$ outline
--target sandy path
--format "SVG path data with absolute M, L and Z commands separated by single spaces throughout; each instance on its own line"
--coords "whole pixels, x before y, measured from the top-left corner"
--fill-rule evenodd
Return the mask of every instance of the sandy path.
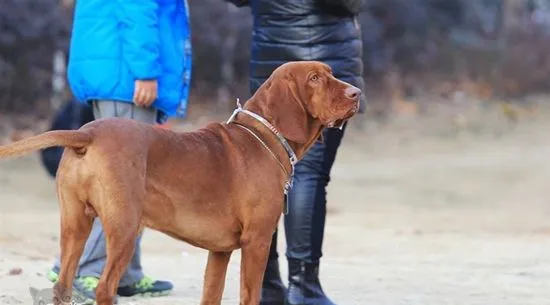
M 339 155 L 329 193 L 330 206 L 321 273 L 325 289 L 338 304 L 370 304 L 545 305 L 550 305 L 550 201 L 548 194 L 550 175 L 550 142 L 548 138 L 549 125 L 533 121 L 500 138 L 484 135 L 466 136 L 450 139 L 371 131 L 366 134 L 351 130 Z M 0 304 L 32 304 L 28 286 L 45 288 L 50 286 L 43 276 L 57 250 L 58 216 L 53 184 L 39 165 L 35 155 L 20 160 L 0 162 Z M 206 252 L 148 230 L 143 242 L 144 266 L 149 274 L 172 280 L 176 286 L 172 296 L 149 300 L 121 299 L 122 304 L 198 304 Z M 237 304 L 239 255 L 236 251 L 230 265 L 224 304 Z M 21 267 L 24 273 L 16 276 L 7 275 L 10 268 Z M 284 238 L 280 238 L 280 249 L 284 249 Z

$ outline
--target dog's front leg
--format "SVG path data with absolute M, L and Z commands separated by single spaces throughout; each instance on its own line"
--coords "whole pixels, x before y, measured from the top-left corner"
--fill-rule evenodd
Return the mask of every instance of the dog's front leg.
M 220 305 L 224 289 L 227 268 L 230 258 L 232 252 L 216 252 L 210 251 L 209 254 L 204 278 L 203 293 L 200 305 Z
M 256 234 L 243 237 L 241 243 L 242 251 L 241 262 L 240 301 L 240 305 L 258 305 L 261 297 L 261 290 L 264 273 L 266 267 L 272 235 L 268 232 L 264 234 Z

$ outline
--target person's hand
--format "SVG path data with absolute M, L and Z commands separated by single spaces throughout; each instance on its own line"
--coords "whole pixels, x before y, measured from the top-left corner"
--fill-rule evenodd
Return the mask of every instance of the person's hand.
M 138 106 L 147 108 L 150 107 L 153 102 L 157 99 L 158 93 L 158 84 L 156 80 L 135 80 L 135 86 L 133 100 L 134 104 Z

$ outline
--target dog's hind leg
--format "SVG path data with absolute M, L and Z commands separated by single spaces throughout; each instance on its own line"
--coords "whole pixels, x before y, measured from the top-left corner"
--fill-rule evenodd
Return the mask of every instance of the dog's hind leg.
M 60 244 L 61 252 L 60 259 L 61 263 L 58 281 L 54 287 L 55 298 L 54 299 L 54 304 L 69 303 L 72 291 L 72 286 L 77 268 L 78 268 L 78 263 L 84 249 L 86 241 L 92 228 L 93 218 L 87 215 L 85 211 L 85 203 L 81 202 L 73 191 L 73 187 L 66 187 L 62 188 L 58 186 L 58 193 L 60 205 L 61 220 L 60 225 L 61 225 Z
M 115 298 L 117 289 L 121 278 L 128 266 L 134 253 L 136 241 L 140 228 L 142 211 L 143 193 L 136 189 L 126 189 L 122 187 L 113 187 L 103 194 L 107 197 L 102 198 L 101 208 L 98 212 L 105 233 L 106 247 L 106 263 L 96 290 L 96 300 L 98 305 L 112 305 Z M 134 185 L 144 185 L 136 182 Z

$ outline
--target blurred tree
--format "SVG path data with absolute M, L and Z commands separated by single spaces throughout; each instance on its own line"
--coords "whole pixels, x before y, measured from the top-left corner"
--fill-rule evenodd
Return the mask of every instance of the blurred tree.
M 192 26 L 192 37 L 194 64 L 192 81 L 193 85 L 193 94 L 216 101 L 222 108 L 228 105 L 234 106 L 233 98 L 238 97 L 243 98 L 248 95 L 247 83 L 250 40 L 252 21 L 249 9 L 237 9 L 226 1 L 214 0 L 204 0 L 202 1 L 189 1 Z
M 368 0 L 358 18 L 363 30 L 364 61 L 369 93 L 382 90 L 389 90 L 394 99 L 404 99 L 410 95 L 420 94 L 450 82 L 470 81 L 492 84 L 494 91 L 508 93 L 521 94 L 534 90 L 547 90 L 550 74 L 550 0 Z M 66 51 L 70 30 L 72 0 L 3 0 L 0 15 L 0 113 L 34 111 L 38 114 L 48 114 L 52 88 L 53 59 L 56 51 Z M 221 110 L 234 105 L 234 98 L 246 99 L 248 95 L 248 66 L 252 20 L 249 8 L 235 9 L 225 1 L 217 0 L 189 1 L 191 15 L 194 62 L 192 84 L 193 99 L 200 102 L 215 101 Z M 59 78 L 54 84 L 59 87 Z
M 58 0 L 2 0 L 2 8 L 0 12 L 0 112 L 26 112 L 34 110 L 42 114 L 49 114 L 49 102 L 51 91 L 51 79 L 53 55 L 57 49 L 65 49 L 67 46 L 69 30 L 69 19 L 64 12 Z

